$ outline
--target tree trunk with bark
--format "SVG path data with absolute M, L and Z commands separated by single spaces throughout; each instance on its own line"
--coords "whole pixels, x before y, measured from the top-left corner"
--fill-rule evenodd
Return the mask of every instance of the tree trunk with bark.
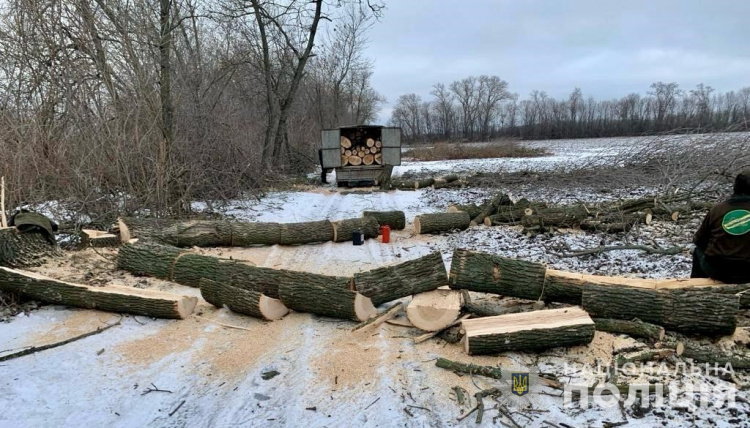
M 596 317 L 632 320 L 637 318 L 643 321 L 663 326 L 671 330 L 710 335 L 733 334 L 737 322 L 736 318 L 739 311 L 739 297 L 706 292 L 679 290 L 660 290 L 620 285 L 588 284 L 584 287 L 582 302 L 584 309 Z
M 46 277 L 39 274 L 0 267 L 0 289 L 4 291 L 20 293 L 29 297 L 46 303 L 121 313 L 126 313 L 160 318 L 183 319 L 192 314 L 197 302 L 197 298 L 178 295 L 159 291 L 118 286 L 94 287 L 66 282 Z
M 490 254 L 458 249 L 454 251 L 449 278 L 449 284 L 452 289 L 465 289 L 471 291 L 484 292 L 533 300 L 540 300 L 543 296 L 546 267 L 542 264 L 506 258 Z
M 289 308 L 298 312 L 312 313 L 317 315 L 359 321 L 365 321 L 370 318 L 377 315 L 377 310 L 370 299 L 351 289 L 351 279 L 340 277 L 325 277 L 325 280 L 313 281 L 288 281 L 279 285 L 280 300 Z
M 414 220 L 414 226 L 416 234 L 432 234 L 457 230 L 464 230 L 468 228 L 470 224 L 470 219 L 468 213 L 464 212 L 453 212 L 451 213 L 442 213 L 424 214 L 416 216 Z
M 436 289 L 447 284 L 447 275 L 440 252 L 436 252 L 426 256 L 401 263 L 396 265 L 383 267 L 368 271 L 355 274 L 354 281 L 357 291 L 370 299 L 377 305 L 403 297 Z
M 364 239 L 378 238 L 379 234 L 379 223 L 374 217 L 368 216 L 363 216 L 363 217 L 332 222 L 333 230 L 333 242 L 341 242 L 352 241 L 354 231 L 360 231 L 364 234 Z
M 393 230 L 401 230 L 405 229 L 406 221 L 404 211 L 364 211 L 362 214 L 363 217 L 371 217 L 375 218 L 379 225 L 382 226 L 387 225 Z
M 0 266 L 4 266 L 16 268 L 24 267 L 37 266 L 52 258 L 61 257 L 62 253 L 58 246 L 45 237 L 43 234 L 31 231 L 27 232 L 21 232 L 14 227 L 0 228 Z
M 201 296 L 209 303 L 220 308 L 225 306 L 234 312 L 266 320 L 275 320 L 280 319 L 288 313 L 288 309 L 280 300 L 269 297 L 259 292 L 236 287 L 205 278 L 201 278 L 200 283 Z

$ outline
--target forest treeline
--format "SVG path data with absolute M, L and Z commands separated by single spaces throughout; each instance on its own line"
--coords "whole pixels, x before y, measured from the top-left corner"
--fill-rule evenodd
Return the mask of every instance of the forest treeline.
M 430 100 L 413 93 L 402 95 L 395 102 L 390 121 L 392 125 L 402 127 L 406 142 L 448 141 L 452 140 L 485 141 L 495 138 L 508 137 L 531 139 L 583 138 L 648 135 L 685 130 L 704 132 L 748 129 L 747 122 L 750 117 L 750 87 L 724 93 L 719 93 L 709 86 L 702 84 L 685 91 L 676 83 L 657 82 L 652 84 L 645 96 L 633 92 L 619 99 L 597 100 L 592 97 L 585 97 L 581 89 L 575 88 L 567 98 L 555 99 L 545 92 L 535 90 L 525 99 L 520 99 L 518 94 L 510 93 L 508 83 L 496 76 L 483 75 L 478 77 L 471 76 L 448 84 L 438 83 L 433 86 Z
M 9 207 L 53 199 L 74 201 L 83 212 L 139 211 L 154 215 L 178 214 L 189 210 L 191 200 L 229 200 L 244 190 L 262 187 L 280 174 L 309 170 L 316 162 L 321 128 L 372 122 L 384 98 L 370 85 L 374 63 L 363 55 L 368 32 L 384 8 L 374 0 L 289 0 L 285 1 L 241 0 L 7 0 L 0 11 L 0 174 L 7 178 Z

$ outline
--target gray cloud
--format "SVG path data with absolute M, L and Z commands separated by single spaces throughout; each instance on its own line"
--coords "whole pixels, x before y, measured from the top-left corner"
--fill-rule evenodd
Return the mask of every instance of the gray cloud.
M 412 92 L 428 97 L 432 85 L 438 82 L 446 83 L 471 75 L 490 74 L 499 76 L 509 82 L 511 90 L 524 97 L 533 89 L 543 90 L 556 97 L 566 96 L 574 87 L 581 87 L 585 96 L 592 95 L 598 98 L 617 98 L 632 92 L 645 93 L 653 81 L 676 81 L 685 89 L 702 82 L 722 91 L 750 85 L 750 27 L 745 22 L 750 13 L 750 0 L 677 1 L 657 0 L 646 1 L 576 0 L 563 1 L 481 0 L 450 1 L 446 0 L 386 0 L 388 9 L 380 22 L 372 30 L 367 54 L 375 63 L 374 85 L 390 101 L 381 115 L 381 121 L 389 117 L 391 104 L 401 94 Z

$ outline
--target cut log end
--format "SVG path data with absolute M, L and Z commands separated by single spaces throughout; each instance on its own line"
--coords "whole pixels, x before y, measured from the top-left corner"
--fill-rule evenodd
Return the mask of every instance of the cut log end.
M 407 308 L 407 316 L 410 322 L 417 328 L 427 331 L 437 331 L 445 329 L 455 321 L 460 315 L 462 304 L 461 293 L 453 290 L 435 290 L 433 291 L 419 294 L 414 297 Z
M 355 314 L 358 320 L 365 321 L 372 317 L 377 316 L 377 310 L 370 299 L 358 293 L 357 293 L 354 300 L 354 304 Z
M 118 218 L 118 226 L 120 235 L 120 239 L 122 243 L 127 243 L 131 240 L 131 235 L 129 229 L 125 223 L 121 218 Z
M 282 318 L 290 311 L 279 299 L 275 299 L 264 295 L 261 295 L 259 302 L 259 310 L 263 315 L 265 319 L 270 320 L 277 320 Z
M 490 217 L 485 217 L 485 219 L 483 221 L 484 225 L 490 227 L 488 226 L 492 226 L 492 219 L 491 221 Z
M 417 235 L 421 234 L 421 223 L 419 215 L 414 218 L 413 225 L 414 223 L 414 230 Z
M 198 301 L 197 297 L 193 297 L 183 296 L 182 299 L 178 300 L 176 304 L 176 310 L 178 315 L 180 319 L 185 319 L 193 313 Z

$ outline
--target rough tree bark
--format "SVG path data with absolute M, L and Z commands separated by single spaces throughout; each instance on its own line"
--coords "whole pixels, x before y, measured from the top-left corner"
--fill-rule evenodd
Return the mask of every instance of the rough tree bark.
M 288 313 L 288 309 L 280 300 L 271 298 L 259 292 L 235 287 L 211 280 L 203 277 L 200 281 L 200 288 L 202 297 L 209 303 L 217 307 L 221 307 L 225 306 L 234 312 L 266 320 L 275 320 L 280 319 Z
M 0 228 L 0 266 L 15 267 L 24 267 L 37 266 L 42 264 L 48 259 L 62 256 L 62 252 L 56 244 L 50 242 L 42 233 L 32 232 L 20 232 L 14 227 Z
M 0 267 L 0 290 L 20 293 L 42 302 L 111 312 L 126 313 L 161 318 L 183 319 L 192 313 L 197 303 L 197 298 L 184 296 L 158 291 L 117 286 L 93 287 L 56 280 L 36 273 L 19 271 L 8 268 Z
M 660 290 L 620 285 L 596 284 L 587 284 L 583 291 L 582 305 L 586 311 L 596 317 L 632 320 L 637 318 L 643 321 L 663 326 L 671 330 L 710 335 L 732 334 L 736 327 L 736 319 L 739 309 L 739 297 L 709 292 L 678 290 Z
M 279 292 L 281 300 L 288 308 L 298 312 L 312 313 L 317 315 L 359 321 L 365 321 L 371 317 L 377 315 L 377 310 L 370 299 L 351 289 L 351 279 L 340 277 L 324 277 L 319 275 L 318 281 L 288 281 L 279 285 Z
M 454 251 L 449 278 L 449 284 L 451 288 L 490 293 L 516 297 L 532 300 L 542 299 L 546 269 L 544 265 L 527 261 L 511 259 L 489 254 L 458 249 Z
M 393 230 L 401 230 L 405 229 L 406 221 L 404 211 L 364 211 L 362 214 L 363 217 L 374 217 L 380 226 L 388 225 Z
M 414 227 L 416 234 L 431 234 L 445 232 L 453 230 L 464 230 L 468 228 L 470 224 L 470 219 L 468 213 L 464 212 L 453 212 L 449 213 L 443 213 L 423 214 L 415 217 L 414 222 Z
M 368 271 L 355 274 L 354 281 L 357 291 L 372 300 L 375 305 L 379 305 L 383 303 L 403 297 L 436 289 L 447 284 L 447 276 L 440 251 L 426 256 L 401 263 L 396 265 L 383 267 Z

